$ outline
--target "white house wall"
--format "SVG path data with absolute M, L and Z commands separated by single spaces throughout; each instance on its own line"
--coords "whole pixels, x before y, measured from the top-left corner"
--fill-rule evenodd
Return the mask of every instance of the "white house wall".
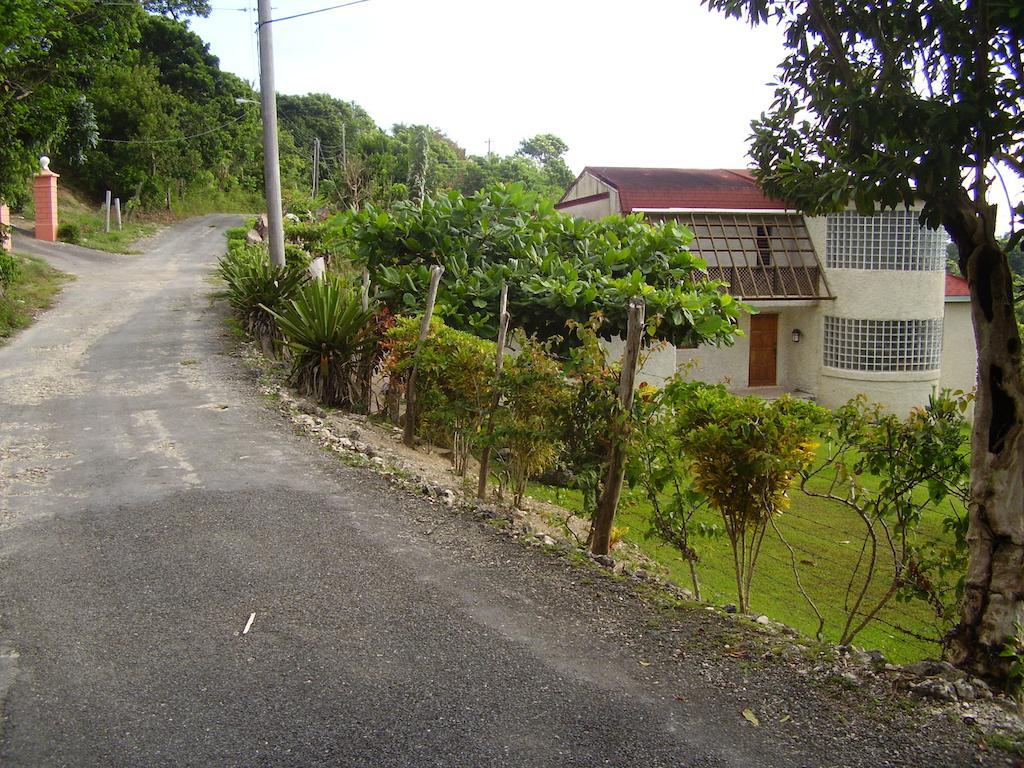
M 614 189 L 589 173 L 584 173 L 566 193 L 561 202 L 566 203 L 583 198 L 608 193 L 607 197 L 577 205 L 560 208 L 561 212 L 579 218 L 598 220 L 607 216 L 620 212 L 618 192 Z
M 975 388 L 977 381 L 977 350 L 973 330 L 969 301 L 946 301 L 945 306 L 943 330 L 942 358 L 940 384 L 942 388 L 967 392 Z
M 824 273 L 835 299 L 830 306 L 822 305 L 822 315 L 851 320 L 943 320 L 946 274 L 941 269 L 921 270 L 836 268 L 829 267 L 829 254 L 826 254 Z M 939 386 L 941 367 L 923 371 L 881 371 L 847 370 L 826 366 L 822 357 L 818 401 L 829 409 L 837 407 L 859 394 L 864 394 L 890 412 L 901 415 L 926 402 L 931 392 Z M 816 222 L 816 236 L 820 238 L 828 231 L 824 222 L 819 230 Z
M 816 395 L 819 387 L 819 376 L 821 365 L 821 323 L 819 306 L 810 306 L 788 309 L 780 313 L 779 328 L 780 333 L 778 363 L 780 385 L 792 390 Z M 801 330 L 801 341 L 792 342 L 792 333 L 794 329 Z
M 737 338 L 732 346 L 701 345 L 696 348 L 680 348 L 676 350 L 676 365 L 681 376 L 688 380 L 702 381 L 714 384 L 724 384 L 731 389 L 748 387 L 749 340 L 750 316 L 745 314 L 739 318 L 738 328 L 745 334 Z
M 637 384 L 646 383 L 656 387 L 662 387 L 675 373 L 675 363 L 676 353 L 675 348 L 666 343 L 660 343 L 641 351 L 641 360 L 642 364 L 637 376 Z M 603 343 L 609 362 L 621 362 L 624 353 L 625 341 L 619 337 Z

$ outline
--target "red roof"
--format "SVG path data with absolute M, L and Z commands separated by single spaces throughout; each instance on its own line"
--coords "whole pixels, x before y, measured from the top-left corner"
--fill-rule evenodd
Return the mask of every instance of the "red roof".
M 947 273 L 945 276 L 945 295 L 947 298 L 956 297 L 970 297 L 969 285 L 966 279 L 962 277 L 953 275 Z
M 748 210 L 787 209 L 791 208 L 783 201 L 768 197 L 758 188 L 752 174 L 748 170 L 712 169 L 691 169 L 600 167 L 589 166 L 583 169 L 618 191 L 621 209 L 624 214 L 638 209 L 668 209 L 672 208 L 697 209 Z

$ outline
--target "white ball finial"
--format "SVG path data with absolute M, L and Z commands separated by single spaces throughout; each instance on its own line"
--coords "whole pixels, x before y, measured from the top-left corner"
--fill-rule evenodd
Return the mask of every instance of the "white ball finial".
M 40 165 L 43 172 L 49 172 L 50 157 L 44 155 L 40 157 Z

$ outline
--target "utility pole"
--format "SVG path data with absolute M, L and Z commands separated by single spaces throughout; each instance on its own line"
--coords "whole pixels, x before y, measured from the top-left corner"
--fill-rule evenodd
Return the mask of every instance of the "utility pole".
M 346 125 L 343 121 L 341 124 L 342 158 L 342 165 L 345 172 L 347 173 L 347 150 L 346 129 Z
M 487 156 L 489 159 L 492 155 L 492 141 L 489 137 L 487 140 Z
M 271 0 L 258 0 L 261 108 L 262 115 L 265 187 L 268 219 L 268 240 L 271 263 L 278 266 L 285 265 L 277 120 L 276 99 L 271 21 Z
M 321 152 L 321 143 L 319 137 L 314 137 L 313 146 L 313 172 L 312 197 L 316 198 L 318 194 L 319 184 L 319 168 Z

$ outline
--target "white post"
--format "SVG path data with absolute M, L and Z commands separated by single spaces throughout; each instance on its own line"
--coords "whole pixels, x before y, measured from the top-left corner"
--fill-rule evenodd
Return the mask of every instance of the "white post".
M 122 231 L 122 222 L 120 202 L 120 198 L 115 198 L 114 203 L 115 217 L 118 231 Z
M 105 216 L 105 222 L 104 231 L 109 233 L 110 229 L 111 196 L 111 191 L 107 189 L 105 196 L 105 202 L 104 206 Z

